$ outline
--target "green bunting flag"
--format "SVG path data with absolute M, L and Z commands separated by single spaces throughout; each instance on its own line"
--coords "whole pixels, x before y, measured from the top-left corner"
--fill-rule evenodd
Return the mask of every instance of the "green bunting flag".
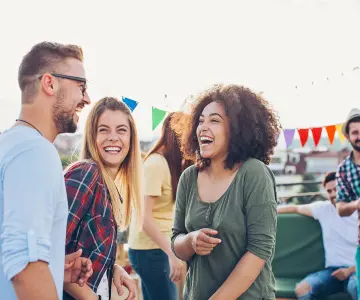
M 159 109 L 153 106 L 152 109 L 152 130 L 154 130 L 164 118 L 166 114 L 166 111 L 162 110 Z

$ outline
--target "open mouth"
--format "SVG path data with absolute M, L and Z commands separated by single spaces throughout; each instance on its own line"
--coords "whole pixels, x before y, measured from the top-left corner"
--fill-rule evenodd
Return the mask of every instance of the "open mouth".
M 104 150 L 105 152 L 115 154 L 120 153 L 121 149 L 120 147 L 114 146 L 108 146 L 110 147 L 105 147 Z
M 200 137 L 201 146 L 202 145 L 208 145 L 212 143 L 213 143 L 214 139 L 206 136 L 204 136 Z
M 82 109 L 84 108 L 84 104 L 82 103 L 78 104 L 78 105 L 75 110 L 76 113 L 81 113 Z

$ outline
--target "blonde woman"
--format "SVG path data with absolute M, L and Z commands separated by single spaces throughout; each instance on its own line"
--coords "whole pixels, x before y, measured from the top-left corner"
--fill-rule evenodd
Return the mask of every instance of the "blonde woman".
M 87 257 L 93 262 L 93 274 L 88 281 L 88 285 L 81 288 L 72 283 L 64 286 L 64 299 L 110 299 L 112 282 L 114 284 L 119 295 L 123 294 L 122 285 L 127 286 L 130 295 L 125 299 L 135 299 L 136 285 L 123 268 L 115 264 L 116 256 L 116 238 L 118 228 L 126 228 L 130 222 L 131 206 L 140 217 L 141 185 L 141 153 L 135 123 L 129 110 L 124 103 L 114 98 L 106 97 L 97 102 L 90 112 L 86 124 L 81 160 L 68 168 L 65 173 L 65 178 L 68 197 L 69 213 L 66 240 L 66 252 L 70 253 L 79 249 L 83 249 L 83 256 Z

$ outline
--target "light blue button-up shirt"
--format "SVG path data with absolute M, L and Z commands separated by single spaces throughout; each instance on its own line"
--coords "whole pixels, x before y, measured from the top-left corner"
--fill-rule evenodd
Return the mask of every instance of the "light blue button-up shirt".
M 57 291 L 59 299 L 62 299 L 64 273 L 65 239 L 68 209 L 65 186 L 60 158 L 53 144 L 43 137 L 34 129 L 24 126 L 17 126 L 6 131 L 0 135 L 0 224 L 1 228 L 0 243 L 0 298 L 8 300 L 17 299 L 11 280 L 16 275 L 25 269 L 28 263 L 40 260 L 48 263 Z

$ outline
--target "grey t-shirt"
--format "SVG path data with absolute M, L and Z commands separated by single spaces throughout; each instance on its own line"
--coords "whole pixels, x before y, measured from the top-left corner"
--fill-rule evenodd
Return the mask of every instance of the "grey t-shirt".
M 260 161 L 255 159 L 247 159 L 240 168 L 226 192 L 215 203 L 205 203 L 198 198 L 197 177 L 198 170 L 193 166 L 185 170 L 180 179 L 177 194 L 174 225 L 172 239 L 172 244 L 177 236 L 204 228 L 212 228 L 218 231 L 218 237 L 223 241 L 216 246 L 210 255 L 204 256 L 194 255 L 189 262 L 189 269 L 187 274 L 184 294 L 185 300 L 208 300 L 225 281 L 245 253 L 249 251 L 260 258 L 266 260 L 265 266 L 249 289 L 237 299 L 275 299 L 275 279 L 272 272 L 271 264 L 274 253 L 277 221 L 276 204 L 276 190 L 274 176 L 268 167 Z

